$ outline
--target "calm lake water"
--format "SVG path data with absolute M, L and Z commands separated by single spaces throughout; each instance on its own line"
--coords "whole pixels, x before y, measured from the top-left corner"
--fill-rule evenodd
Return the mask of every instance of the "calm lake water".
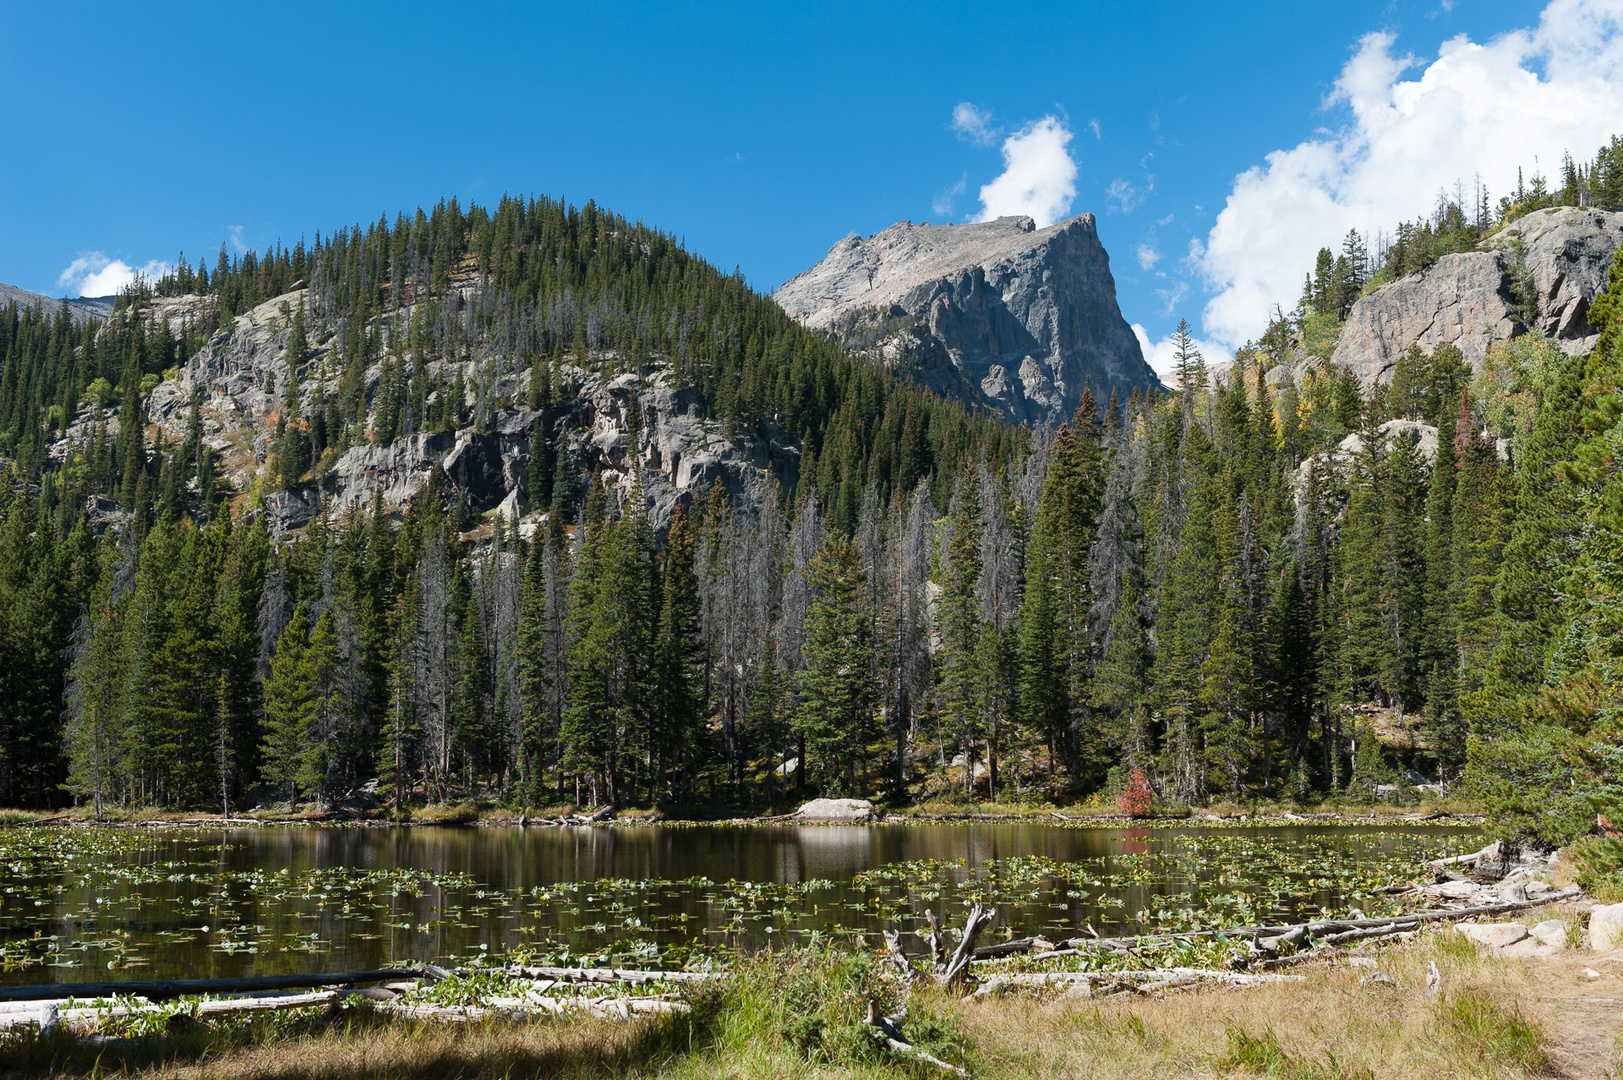
M 829 933 L 919 927 L 926 905 L 953 924 L 973 900 L 997 904 L 1000 925 L 990 938 L 1038 932 L 1060 939 L 1094 926 L 1102 935 L 1158 927 L 1232 925 L 1360 907 L 1372 913 L 1383 903 L 1375 888 L 1411 877 L 1420 858 L 1479 847 L 1475 828 L 1104 828 L 1020 823 L 926 825 L 510 828 L 366 828 L 279 827 L 177 832 L 29 829 L 0 833 L 0 982 L 21 983 L 353 970 L 412 960 L 445 962 L 518 953 L 535 960 L 678 964 L 707 949 L 798 944 Z

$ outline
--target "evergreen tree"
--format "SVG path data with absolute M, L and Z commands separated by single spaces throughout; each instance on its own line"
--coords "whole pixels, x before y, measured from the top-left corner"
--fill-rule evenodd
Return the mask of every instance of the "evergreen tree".
M 309 624 L 304 605 L 299 604 L 279 639 L 264 692 L 264 719 L 261 774 L 266 783 L 286 789 L 289 805 L 296 804 L 316 705 L 316 689 L 312 680 L 313 669 L 306 656 L 309 646 Z
M 797 680 L 799 704 L 791 724 L 806 746 L 806 766 L 827 794 L 861 793 L 860 782 L 866 771 L 866 748 L 872 729 L 877 696 L 870 665 L 864 661 L 871 648 L 870 623 L 862 602 L 865 583 L 858 550 L 848 538 L 836 533 L 825 540 L 808 570 L 813 595 L 807 612 L 804 649 L 805 665 Z

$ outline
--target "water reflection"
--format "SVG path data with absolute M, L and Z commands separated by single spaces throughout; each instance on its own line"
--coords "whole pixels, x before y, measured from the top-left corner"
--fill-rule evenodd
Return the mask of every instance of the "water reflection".
M 970 894 L 994 898 L 1008 932 L 1073 935 L 1089 924 L 1104 933 L 1135 928 L 1138 910 L 1240 896 L 1265 876 L 1294 875 L 1295 885 L 1275 886 L 1269 903 L 1284 908 L 1338 905 L 1354 870 L 1371 866 L 1410 866 L 1422 847 L 1463 849 L 1476 838 L 1473 828 L 1427 827 L 1379 831 L 1355 826 L 1273 829 L 1077 828 L 1037 823 L 834 826 L 483 828 L 349 828 L 287 827 L 159 834 L 131 839 L 122 862 L 68 859 L 28 878 L 14 863 L 0 901 L 0 980 L 11 982 L 234 975 L 379 966 L 407 960 L 451 960 L 513 948 L 593 950 L 690 942 L 757 947 L 848 927 L 872 931 L 917 917 L 926 903 L 953 920 Z M 908 876 L 853 882 L 860 874 L 888 867 Z

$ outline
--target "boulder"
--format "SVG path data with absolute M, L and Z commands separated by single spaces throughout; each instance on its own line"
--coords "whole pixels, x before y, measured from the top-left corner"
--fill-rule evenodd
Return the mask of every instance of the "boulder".
M 1458 924 L 1455 929 L 1463 936 L 1482 947 L 1494 949 L 1502 949 L 1528 938 L 1529 932 L 1525 925 L 1518 923 L 1498 923 L 1496 924 Z
M 1440 897 L 1451 899 L 1464 899 L 1474 896 L 1481 888 L 1476 882 L 1465 879 L 1447 881 L 1431 890 Z
M 1623 904 L 1595 906 L 1590 915 L 1589 928 L 1590 947 L 1596 952 L 1605 952 L 1623 946 Z
M 1557 919 L 1550 919 L 1539 923 L 1532 927 L 1530 931 L 1531 936 L 1542 944 L 1557 949 L 1566 949 L 1569 927 L 1565 921 Z
M 797 812 L 797 816 L 806 820 L 837 821 L 870 821 L 875 819 L 875 811 L 869 801 L 857 799 L 824 799 L 813 800 L 801 806 Z
M 1059 425 L 1075 412 L 1088 382 L 1101 408 L 1114 390 L 1124 399 L 1134 390 L 1160 386 L 1133 332 L 1119 311 L 1113 277 L 1091 213 L 1039 229 L 1030 217 L 1011 216 L 968 225 L 915 224 L 906 220 L 865 239 L 853 235 L 835 244 L 821 262 L 784 284 L 773 296 L 787 313 L 810 328 L 829 331 L 851 349 L 868 353 L 943 394 L 998 413 L 1015 423 Z

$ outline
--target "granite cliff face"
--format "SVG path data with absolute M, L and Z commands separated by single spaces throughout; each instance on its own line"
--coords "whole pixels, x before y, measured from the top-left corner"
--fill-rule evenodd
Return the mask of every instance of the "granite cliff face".
M 1431 267 L 1386 286 L 1354 303 L 1331 360 L 1353 371 L 1367 389 L 1387 379 L 1400 356 L 1416 343 L 1427 353 L 1444 344 L 1457 345 L 1467 362 L 1477 368 L 1493 344 L 1533 328 L 1556 340 L 1570 354 L 1592 349 L 1596 335 L 1586 318 L 1591 300 L 1603 289 L 1612 255 L 1623 242 L 1623 214 L 1581 208 L 1554 208 L 1528 214 L 1483 243 L 1483 250 L 1444 256 Z M 1523 317 L 1537 307 L 1530 327 Z
M 249 514 L 264 514 L 273 534 L 303 528 L 320 509 L 333 518 L 368 509 L 377 495 L 387 510 L 401 509 L 439 470 L 448 489 L 476 514 L 497 511 L 527 532 L 539 519 L 539 509 L 525 515 L 523 503 L 536 421 L 554 448 L 566 451 L 582 475 L 599 474 L 617 502 L 632 495 L 635 463 L 640 461 L 642 490 L 652 525 L 662 533 L 677 506 L 703 498 L 718 481 L 734 495 L 758 502 L 773 481 L 791 486 L 798 476 L 799 448 L 771 423 L 729 437 L 718 422 L 703 418 L 699 401 L 691 392 L 670 387 L 660 363 L 606 380 L 597 372 L 563 364 L 559 378 L 568 391 L 565 404 L 536 409 L 526 405 L 530 372 L 504 356 L 475 353 L 457 362 L 432 361 L 432 375 L 449 383 L 459 372 L 467 385 L 487 387 L 476 423 L 453 430 L 404 433 L 388 442 L 357 441 L 297 490 L 274 490 L 265 475 L 286 385 L 290 311 L 308 305 L 303 289 L 261 303 L 212 336 L 185 366 L 153 388 L 146 402 L 149 421 L 170 445 L 186 437 L 195 393 L 202 435 L 218 456 L 220 470 L 236 492 L 248 493 Z M 335 343 L 331 324 L 316 321 L 310 334 L 311 354 L 300 375 L 306 396 L 337 390 L 337 365 L 324 364 Z M 117 407 L 85 410 L 49 450 L 59 460 L 83 442 L 98 423 L 117 435 Z M 140 317 L 167 320 L 175 330 L 207 302 L 198 296 L 156 298 Z M 408 305 L 396 315 L 377 316 L 384 334 L 411 320 Z M 92 521 L 99 525 L 118 516 L 111 503 L 93 509 Z M 368 397 L 373 397 L 383 370 L 376 362 L 366 373 Z
M 823 261 L 783 285 L 773 297 L 793 317 L 809 327 L 831 331 L 847 347 L 875 355 L 896 370 L 941 393 L 996 411 L 1013 422 L 1058 425 L 1075 412 L 1088 382 L 1102 407 L 1113 389 L 1123 394 L 1159 384 L 1118 308 L 1108 255 L 1100 242 L 1092 213 L 1040 229 L 1027 217 L 1008 217 L 972 225 L 897 224 L 868 238 L 849 237 L 835 244 Z

